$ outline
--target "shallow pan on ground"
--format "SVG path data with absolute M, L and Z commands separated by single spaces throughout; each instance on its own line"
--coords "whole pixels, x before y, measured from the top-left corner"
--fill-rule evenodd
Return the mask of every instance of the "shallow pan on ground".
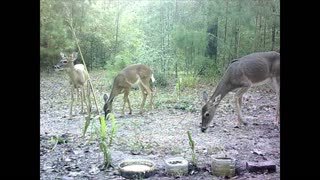
M 118 167 L 119 169 L 120 175 L 126 178 L 132 179 L 136 179 L 147 178 L 155 174 L 155 163 L 152 161 L 145 159 L 129 159 L 121 162 Z

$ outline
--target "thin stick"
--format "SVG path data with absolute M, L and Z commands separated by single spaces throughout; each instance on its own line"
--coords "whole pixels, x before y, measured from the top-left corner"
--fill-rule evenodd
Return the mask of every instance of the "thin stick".
M 70 19 L 66 21 L 68 23 L 70 30 L 72 33 L 77 45 L 82 61 L 86 71 L 87 71 L 88 75 L 88 79 L 91 91 L 92 91 L 94 99 L 95 104 L 97 109 L 98 115 L 100 115 L 99 109 L 98 107 L 96 98 L 93 86 L 91 82 L 91 79 L 85 63 L 80 46 L 79 47 L 78 39 L 75 33 L 75 30 L 74 30 L 72 17 L 70 17 Z M 87 113 L 89 113 L 87 118 L 86 119 L 85 128 L 84 126 L 83 132 L 83 136 L 84 138 L 87 129 L 90 123 L 90 112 Z M 90 98 L 88 95 L 88 99 L 90 102 Z

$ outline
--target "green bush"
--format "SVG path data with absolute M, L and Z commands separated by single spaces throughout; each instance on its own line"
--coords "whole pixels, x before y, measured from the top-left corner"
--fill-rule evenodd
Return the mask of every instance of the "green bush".
M 166 87 L 168 86 L 168 82 L 167 77 L 165 74 L 160 73 L 156 73 L 155 75 L 154 73 L 154 77 L 156 81 L 155 81 L 154 85 L 158 87 Z
M 197 83 L 197 78 L 193 76 L 187 76 L 183 78 L 183 85 L 186 87 L 195 87 Z

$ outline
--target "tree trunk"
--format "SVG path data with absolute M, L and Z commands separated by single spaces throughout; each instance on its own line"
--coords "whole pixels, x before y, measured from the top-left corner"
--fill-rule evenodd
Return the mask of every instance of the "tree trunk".
M 176 60 L 175 67 L 175 77 L 178 78 L 178 62 Z
M 163 58 L 164 54 L 164 35 L 163 37 L 164 33 L 164 23 L 163 12 L 161 8 L 160 7 L 160 24 L 161 28 L 160 26 L 161 30 L 160 34 L 161 52 L 161 69 L 164 74 L 165 74 L 164 62 Z M 159 6 L 161 7 L 161 5 Z
M 240 32 L 240 17 L 238 17 L 235 21 L 235 56 L 237 59 L 238 55 L 239 44 Z M 239 0 L 238 3 L 238 11 L 240 15 L 241 13 L 241 0 Z
M 93 44 L 91 40 L 90 42 L 90 60 L 88 61 L 89 63 L 90 70 L 92 70 L 92 66 L 93 52 L 93 45 L 91 44 Z
M 261 43 L 260 38 L 261 40 L 260 34 L 261 36 L 262 22 L 261 24 L 262 20 L 262 15 L 260 15 L 259 18 L 259 26 L 258 35 L 257 40 L 258 38 L 257 45 L 258 51 L 261 47 Z
M 273 19 L 272 34 L 272 45 L 271 50 L 274 50 L 275 45 L 275 41 L 276 27 L 276 17 L 277 16 L 273 15 Z M 272 10 L 273 14 L 277 13 L 275 12 L 275 8 L 276 7 L 272 6 Z
M 227 35 L 227 29 L 228 17 L 227 19 L 228 11 L 228 0 L 224 0 L 226 1 L 226 10 L 225 17 L 226 15 L 225 22 L 225 30 L 224 39 L 224 43 L 226 43 Z
M 255 31 L 253 44 L 252 49 L 252 51 L 256 51 L 257 41 L 258 33 L 257 35 L 258 24 L 258 20 L 259 14 L 257 14 L 255 20 Z
M 238 33 L 237 46 L 236 57 L 239 57 L 240 41 L 241 37 L 240 28 L 240 24 L 238 27 Z
M 219 20 L 217 16 L 216 19 L 216 26 L 215 37 L 214 42 L 216 45 L 216 51 L 214 60 L 215 64 L 217 62 L 218 50 L 217 52 L 218 48 L 218 30 Z
M 227 14 L 228 16 L 228 0 L 225 0 L 226 4 L 226 9 L 225 14 L 226 18 L 225 16 L 225 22 L 224 37 L 224 44 L 226 44 L 227 40 L 227 30 L 228 18 Z M 227 53 L 226 50 L 223 55 L 223 59 L 225 63 L 226 62 L 225 58 Z
M 266 43 L 266 35 L 267 25 L 267 21 L 265 17 L 265 21 L 263 22 L 265 22 L 264 27 L 264 31 L 263 42 L 263 46 L 265 49 Z
M 117 2 L 117 8 L 118 10 L 116 20 L 116 35 L 115 39 L 116 37 L 115 41 L 114 56 L 118 55 L 117 54 L 118 41 L 119 29 L 119 21 L 120 11 L 119 4 L 119 0 Z
M 173 21 L 174 24 L 178 24 L 178 0 L 175 0 L 175 13 Z M 178 78 L 178 58 L 175 58 L 175 77 Z M 176 46 L 173 46 L 174 50 L 174 57 L 177 57 L 176 52 Z

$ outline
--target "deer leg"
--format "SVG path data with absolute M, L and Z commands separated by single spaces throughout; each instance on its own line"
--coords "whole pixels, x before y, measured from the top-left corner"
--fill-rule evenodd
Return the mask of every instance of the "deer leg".
M 87 114 L 89 115 L 90 114 L 89 109 L 90 107 L 88 105 L 87 99 L 88 101 L 86 90 L 85 92 L 86 89 L 84 85 L 81 89 L 82 93 L 82 100 L 81 104 L 83 107 L 83 101 L 85 103 L 87 110 Z M 83 110 L 82 113 L 84 113 Z
M 154 105 L 153 100 L 155 93 L 151 88 L 150 85 L 149 81 L 143 80 L 141 85 L 142 86 L 144 90 L 143 93 L 146 94 L 146 98 L 149 93 L 150 95 L 150 109 L 154 109 Z M 143 89 L 141 87 L 139 88 Z
M 242 102 L 242 98 L 244 93 L 247 92 L 250 87 L 251 86 L 247 86 L 240 88 L 236 93 L 235 95 L 236 109 L 238 116 L 238 126 L 239 126 L 243 124 L 243 125 L 247 125 L 247 124 L 243 119 L 241 110 Z
M 128 97 L 130 90 L 129 89 L 125 89 L 124 94 L 124 102 L 122 110 L 122 114 L 124 114 L 124 112 L 126 101 L 128 104 L 129 110 L 129 114 L 132 114 L 132 111 L 130 102 Z
M 78 94 L 80 91 L 80 95 L 81 99 L 80 98 L 81 104 L 81 109 L 80 113 L 83 114 L 84 113 L 83 108 L 83 102 L 85 97 L 84 96 L 83 87 L 79 92 L 79 89 L 77 89 Z
M 154 102 L 153 101 L 155 93 L 150 87 L 148 91 L 148 92 L 150 95 L 150 109 L 153 110 L 154 108 Z
M 72 119 L 72 110 L 74 99 L 74 87 L 72 84 L 71 89 L 71 96 L 70 109 L 69 119 Z
M 129 109 L 129 114 L 132 114 L 132 110 L 130 102 L 128 95 L 129 95 L 130 90 L 128 89 L 127 97 L 127 101 Z
M 272 86 L 276 92 L 277 98 L 276 114 L 276 119 L 275 117 L 274 124 L 277 125 L 278 125 L 280 120 L 280 77 L 275 77 L 277 78 L 273 78 L 271 79 L 272 83 Z
M 90 89 L 91 91 L 90 87 L 90 83 L 88 81 L 87 84 L 87 98 L 89 106 L 88 109 L 88 113 L 91 112 L 92 108 L 90 97 Z
M 139 87 L 142 93 L 143 98 L 140 109 L 140 114 L 143 114 L 144 110 L 144 107 L 145 103 L 148 93 L 146 89 L 144 88 L 143 83 L 142 85 L 140 82 Z
M 75 93 L 76 91 L 76 102 L 78 102 L 80 97 L 79 98 L 79 93 L 76 89 Z
M 82 87 L 83 93 L 83 97 L 85 105 L 86 105 L 87 111 L 88 116 L 90 116 L 91 108 L 90 99 L 88 98 L 90 98 L 87 91 L 86 92 L 86 87 L 84 86 Z

